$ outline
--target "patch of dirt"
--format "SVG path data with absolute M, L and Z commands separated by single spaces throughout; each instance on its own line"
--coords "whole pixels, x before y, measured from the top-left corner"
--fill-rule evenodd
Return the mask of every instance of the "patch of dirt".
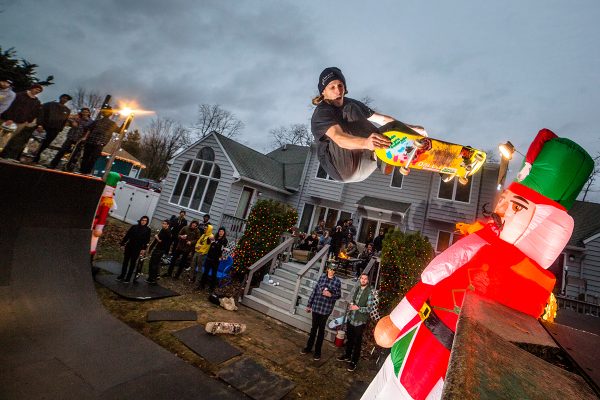
M 236 336 L 228 335 L 222 336 L 226 341 L 242 350 L 244 357 L 249 357 L 275 373 L 294 382 L 296 386 L 284 399 L 346 399 L 351 385 L 359 381 L 369 383 L 377 372 L 374 361 L 367 356 L 372 347 L 372 338 L 364 337 L 367 343 L 363 344 L 363 358 L 354 372 L 345 371 L 348 364 L 335 360 L 342 350 L 327 342 L 323 344 L 323 359 L 319 362 L 312 361 L 312 356 L 298 354 L 305 345 L 307 334 L 267 316 L 237 303 L 237 294 L 243 289 L 239 283 L 234 283 L 216 291 L 220 295 L 235 295 L 238 311 L 229 311 L 208 302 L 209 291 L 195 291 L 189 280 L 189 272 L 184 272 L 178 280 L 167 278 L 160 281 L 161 285 L 182 294 L 180 296 L 148 301 L 133 301 L 124 299 L 105 288 L 97 284 L 96 287 L 99 298 L 110 313 L 137 331 L 211 376 L 216 377 L 220 369 L 238 360 L 241 355 L 218 365 L 213 365 L 190 350 L 171 334 L 176 331 L 198 324 L 203 325 L 211 321 L 227 321 L 245 323 L 247 327 L 246 333 Z M 96 259 L 122 259 L 122 254 L 118 245 L 129 226 L 111 218 L 100 241 Z M 150 310 L 192 310 L 197 312 L 198 318 L 197 322 L 185 321 L 146 322 L 146 313 Z M 361 397 L 355 393 L 352 399 Z

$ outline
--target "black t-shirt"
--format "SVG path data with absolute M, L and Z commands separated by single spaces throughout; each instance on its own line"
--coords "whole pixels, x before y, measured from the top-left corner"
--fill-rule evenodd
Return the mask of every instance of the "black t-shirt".
M 368 119 L 375 112 L 361 102 L 350 98 L 344 98 L 343 107 L 337 107 L 324 101 L 319 104 L 314 111 L 311 121 L 311 130 L 317 143 L 317 152 L 322 168 L 334 179 L 342 181 L 354 172 L 353 153 L 360 154 L 363 150 L 350 150 L 341 148 L 325 134 L 328 129 L 338 123 L 343 131 L 353 136 L 366 137 L 378 130 Z

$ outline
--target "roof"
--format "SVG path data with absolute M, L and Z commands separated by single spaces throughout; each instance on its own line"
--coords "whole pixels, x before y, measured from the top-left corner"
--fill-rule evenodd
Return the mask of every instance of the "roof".
M 116 159 L 117 159 L 131 163 L 134 167 L 147 168 L 142 162 L 122 148 L 120 148 L 116 154 Z M 114 150 L 117 145 L 117 141 L 110 141 L 102 150 L 102 155 L 109 156 Z
M 288 145 L 273 151 L 267 154 L 263 154 L 234 140 L 220 134 L 214 133 L 236 169 L 242 178 L 246 178 L 285 190 L 296 190 L 299 188 L 303 170 L 309 148 L 304 146 Z
M 574 219 L 574 230 L 568 245 L 573 246 L 583 247 L 583 241 L 599 233 L 600 233 L 600 203 L 595 203 L 579 201 L 575 201 L 572 207 L 568 212 Z
M 385 210 L 403 214 L 407 212 L 411 204 L 402 202 L 389 200 L 368 196 L 364 196 L 357 202 L 357 206 L 361 206 L 365 208 L 369 208 L 379 210 Z

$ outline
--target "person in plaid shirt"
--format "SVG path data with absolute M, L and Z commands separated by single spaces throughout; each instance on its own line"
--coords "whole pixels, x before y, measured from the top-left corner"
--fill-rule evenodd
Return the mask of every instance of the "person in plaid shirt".
M 320 277 L 308 301 L 306 312 L 312 312 L 312 325 L 311 330 L 306 347 L 301 352 L 302 355 L 311 352 L 314 343 L 315 349 L 313 360 L 318 361 L 321 357 L 321 349 L 324 337 L 326 323 L 329 316 L 333 310 L 336 300 L 341 297 L 341 280 L 335 276 L 335 268 L 331 265 L 329 265 L 326 273 Z
M 347 340 L 345 354 L 337 358 L 338 361 L 350 362 L 350 366 L 346 369 L 351 372 L 355 370 L 361 353 L 362 339 L 364 329 L 370 317 L 369 311 L 373 306 L 374 299 L 371 288 L 369 284 L 369 277 L 365 274 L 360 274 L 360 285 L 356 287 L 352 293 L 351 302 L 348 307 L 347 332 Z

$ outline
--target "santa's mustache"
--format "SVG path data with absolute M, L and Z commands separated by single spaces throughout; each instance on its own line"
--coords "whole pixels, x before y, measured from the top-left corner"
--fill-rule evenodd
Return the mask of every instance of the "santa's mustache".
M 504 223 L 501 217 L 496 213 L 491 213 L 491 217 L 497 229 L 502 230 Z

